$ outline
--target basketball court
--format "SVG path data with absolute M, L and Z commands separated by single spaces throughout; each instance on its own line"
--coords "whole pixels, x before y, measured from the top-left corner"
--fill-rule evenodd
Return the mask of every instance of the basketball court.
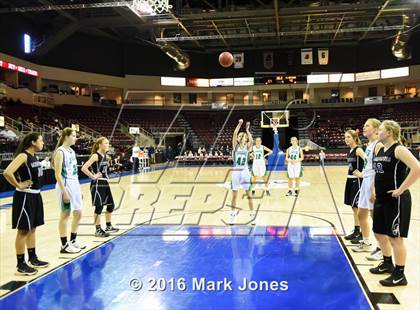
M 112 190 L 119 207 L 115 214 L 115 225 L 122 229 L 120 234 L 105 241 L 92 237 L 91 210 L 87 206 L 80 231 L 81 239 L 89 247 L 76 257 L 58 254 L 59 246 L 56 235 L 58 216 L 54 189 L 43 192 L 46 214 L 46 225 L 40 229 L 39 249 L 41 257 L 55 257 L 46 273 L 41 272 L 35 277 L 16 277 L 10 272 L 15 265 L 13 243 L 3 241 L 15 238 L 10 226 L 10 198 L 2 198 L 1 222 L 2 226 L 1 259 L 2 308 L 54 305 L 59 308 L 78 307 L 88 304 L 98 308 L 127 308 L 158 309 L 194 307 L 211 304 L 218 308 L 249 308 L 253 309 L 287 307 L 291 304 L 304 308 L 311 304 L 321 305 L 327 309 L 348 308 L 410 309 L 410 305 L 418 303 L 419 276 L 417 272 L 418 260 L 418 239 L 408 239 L 410 265 L 407 272 L 410 276 L 410 287 L 390 290 L 379 286 L 377 276 L 369 275 L 367 269 L 375 265 L 365 259 L 366 254 L 355 254 L 350 251 L 352 246 L 342 240 L 343 226 L 348 231 L 351 226 L 352 212 L 340 203 L 336 209 L 320 167 L 315 165 L 304 167 L 306 185 L 298 197 L 285 197 L 285 188 L 273 188 L 271 197 L 256 194 L 255 204 L 258 208 L 256 226 L 250 226 L 246 200 L 241 201 L 237 226 L 225 226 L 228 212 L 229 191 L 220 186 L 229 176 L 230 167 L 196 167 L 192 168 L 156 167 L 149 172 L 112 179 Z M 325 171 L 337 202 L 343 199 L 345 166 L 328 166 Z M 413 236 L 418 236 L 418 210 L 414 210 L 411 225 Z M 260 282 L 262 287 L 252 287 L 240 292 L 244 279 Z M 285 180 L 285 171 L 275 171 L 270 174 L 270 180 Z M 233 289 L 213 286 L 210 281 L 225 281 L 230 281 Z M 419 199 L 419 186 L 412 192 L 414 201 Z M 89 196 L 88 183 L 82 186 L 84 197 Z

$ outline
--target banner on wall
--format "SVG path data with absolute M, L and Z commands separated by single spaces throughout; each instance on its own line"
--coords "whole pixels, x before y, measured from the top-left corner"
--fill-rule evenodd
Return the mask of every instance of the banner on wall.
M 318 59 L 319 65 L 328 65 L 329 61 L 329 49 L 327 48 L 318 48 Z
M 264 68 L 268 70 L 272 69 L 274 66 L 274 57 L 273 52 L 264 52 L 263 55 L 263 60 Z
M 236 69 L 240 69 L 244 68 L 244 54 L 243 52 L 241 53 L 235 53 L 233 54 L 234 62 L 234 68 Z
M 380 104 L 384 101 L 383 100 L 382 96 L 376 96 L 372 97 L 365 97 L 364 100 L 364 104 Z
M 140 133 L 140 128 L 138 127 L 129 127 L 129 133 L 132 135 L 136 135 Z
M 301 64 L 304 65 L 312 65 L 313 63 L 313 53 L 312 48 L 304 48 L 306 49 L 301 49 Z

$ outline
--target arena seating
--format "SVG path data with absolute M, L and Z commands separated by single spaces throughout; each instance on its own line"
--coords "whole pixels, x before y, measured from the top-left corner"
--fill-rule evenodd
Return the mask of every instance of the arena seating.
M 233 113 L 228 118 L 228 112 L 222 111 L 224 112 L 184 112 L 183 114 L 188 122 L 191 124 L 192 128 L 200 138 L 203 144 L 207 146 L 213 145 L 218 135 L 217 144 L 222 145 L 230 145 L 232 140 L 232 133 L 241 117 L 245 121 L 249 121 L 254 122 L 259 115 L 259 111 L 237 111 Z M 222 130 L 223 124 L 224 126 L 223 130 Z M 244 130 L 243 126 L 242 130 Z
M 1 103 L 3 114 L 17 120 L 19 117 L 26 126 L 29 122 L 37 126 L 47 125 L 54 126 L 54 120 L 48 112 L 50 109 L 37 106 L 33 105 L 26 105 L 18 101 L 8 100 L 4 98 Z
M 344 148 L 344 132 L 347 128 L 358 129 L 362 132 L 363 124 L 367 118 L 375 117 L 381 120 L 386 119 L 393 119 L 398 121 L 404 128 L 418 123 L 420 116 L 419 103 L 405 103 L 407 104 L 389 105 L 361 106 L 354 108 L 316 109 L 314 124 L 308 130 L 310 139 L 321 146 L 329 148 Z M 57 121 L 62 127 L 77 123 L 84 125 L 106 136 L 110 137 L 120 110 L 116 108 L 93 107 L 68 105 L 52 108 L 48 108 L 26 105 L 19 102 L 6 101 L 2 100 L 1 113 L 15 119 L 21 118 L 24 124 L 32 123 L 36 125 L 46 124 L 52 127 L 57 126 Z M 240 118 L 253 123 L 253 127 L 258 126 L 259 118 L 259 110 L 238 110 L 229 115 L 228 111 L 182 111 L 172 124 L 171 130 L 185 130 L 179 118 L 184 118 L 195 132 L 203 145 L 207 148 L 212 146 L 217 138 L 217 146 L 231 145 L 231 135 Z M 120 116 L 120 121 L 115 131 L 111 142 L 117 150 L 125 150 L 131 146 L 133 142 L 132 137 L 124 132 L 128 129 L 121 126 L 135 125 L 143 128 L 150 132 L 166 131 L 176 116 L 177 110 L 168 110 L 164 112 L 160 110 L 125 108 Z M 4 138 L 0 142 L 2 150 L 10 149 L 10 144 Z M 313 109 L 302 109 L 306 114 L 308 121 L 313 117 Z M 88 139 L 83 141 L 83 148 L 87 148 L 91 141 Z M 341 156 L 330 155 L 336 159 Z
M 345 146 L 344 139 L 344 133 L 346 129 L 358 129 L 362 133 L 364 121 L 369 118 L 378 118 L 379 120 L 392 119 L 400 123 L 402 127 L 407 127 L 419 121 L 420 117 L 420 110 L 418 102 L 408 104 L 375 106 L 371 106 L 352 108 L 320 109 L 316 110 L 316 118 L 314 124 L 309 128 L 310 139 L 320 145 L 327 148 Z M 313 111 L 309 109 L 306 113 L 308 119 L 313 118 Z
M 118 111 L 117 109 L 98 107 L 94 107 L 74 106 L 68 105 L 70 106 L 63 106 L 55 110 L 59 115 L 68 120 L 69 123 L 79 123 L 96 131 L 107 137 L 111 137 L 112 132 L 117 119 Z M 121 131 L 121 124 L 117 124 L 111 142 L 112 145 L 117 148 L 122 148 L 133 145 L 133 138 Z
M 175 118 L 176 114 L 176 110 L 168 110 L 164 112 L 157 110 L 150 110 L 129 108 L 125 108 L 121 114 L 121 119 L 125 122 L 130 125 L 137 125 L 150 132 L 162 131 L 166 131 L 169 127 L 172 121 L 175 119 L 174 123 L 172 125 L 171 130 L 179 129 L 183 130 L 182 126 L 178 123 L 178 118 Z

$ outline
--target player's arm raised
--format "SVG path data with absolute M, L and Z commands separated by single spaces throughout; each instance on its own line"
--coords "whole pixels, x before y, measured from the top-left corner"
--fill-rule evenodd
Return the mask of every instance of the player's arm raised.
M 388 193 L 392 193 L 392 197 L 398 197 L 406 190 L 417 181 L 420 176 L 420 164 L 418 160 L 414 156 L 406 147 L 402 146 L 398 146 L 395 150 L 395 157 L 403 162 L 409 169 L 409 173 L 400 187 L 394 190 L 389 191 Z
M 235 150 L 237 145 L 237 137 L 240 129 L 242 125 L 243 121 L 241 118 L 238 122 L 238 124 L 235 129 L 233 133 L 232 140 L 232 144 L 233 150 Z
M 250 122 L 247 122 L 246 125 L 246 132 L 248 136 L 248 149 L 252 149 L 253 143 L 253 139 L 252 135 L 250 131 Z

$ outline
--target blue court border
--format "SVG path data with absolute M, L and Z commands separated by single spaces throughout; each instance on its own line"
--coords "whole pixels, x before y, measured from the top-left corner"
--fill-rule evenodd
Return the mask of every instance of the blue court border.
M 332 231 L 332 236 L 336 237 L 337 244 L 343 252 L 343 258 L 348 260 L 350 269 L 353 273 L 356 280 L 360 287 L 360 292 L 364 295 L 366 303 L 367 303 L 371 309 L 379 310 L 379 308 L 367 286 L 356 266 L 356 265 L 352 258 L 341 237 L 335 233 L 335 226 L 329 221 L 319 217 L 299 213 L 295 213 L 298 215 L 307 216 L 319 219 L 331 225 Z M 81 255 L 62 264 L 52 269 L 38 278 L 33 279 L 16 289 L 0 296 L 0 301 L 1 301 L 19 291 L 23 289 L 27 289 L 29 285 L 40 280 L 63 267 L 73 263 L 78 260 L 84 258 L 89 254 L 100 249 L 102 247 L 115 240 L 125 236 L 130 236 L 131 232 L 140 228 L 147 222 L 145 222 L 129 229 L 119 235 L 100 244 L 87 251 Z M 170 224 L 161 224 L 160 226 L 174 226 Z M 189 227 L 197 225 L 187 225 L 180 225 Z M 169 217 L 174 215 L 168 215 L 159 218 Z M 245 226 L 250 229 L 254 227 Z M 239 225 L 235 227 L 242 227 Z

